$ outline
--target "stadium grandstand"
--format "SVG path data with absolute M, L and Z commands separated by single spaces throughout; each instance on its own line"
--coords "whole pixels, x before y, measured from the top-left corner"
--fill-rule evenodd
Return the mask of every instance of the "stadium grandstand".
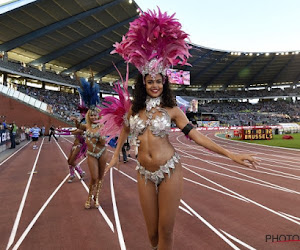
M 98 1 L 88 0 L 83 2 L 46 0 L 48 1 L 32 1 L 27 4 L 3 13 L 0 17 L 0 51 L 1 57 L 0 62 L 1 84 L 7 85 L 23 92 L 31 92 L 30 96 L 38 94 L 38 98 L 53 106 L 59 95 L 64 96 L 77 95 L 76 88 L 78 84 L 75 76 L 88 78 L 92 72 L 96 82 L 100 83 L 101 97 L 113 94 L 113 83 L 119 79 L 113 64 L 114 63 L 124 76 L 126 65 L 119 55 L 111 54 L 113 41 L 120 41 L 127 30 L 129 23 L 139 16 L 139 7 L 135 2 L 121 1 L 104 1 L 100 5 Z M 287 117 L 293 117 L 292 121 L 299 119 L 299 113 L 293 111 L 299 109 L 300 87 L 300 56 L 299 51 L 264 52 L 224 51 L 204 47 L 199 45 L 192 44 L 190 52 L 192 56 L 189 61 L 192 67 L 187 66 L 177 69 L 190 72 L 190 85 L 184 85 L 172 84 L 175 95 L 180 96 L 186 100 L 198 99 L 199 112 L 206 113 L 208 103 L 221 103 L 233 112 L 239 112 L 244 109 L 235 109 L 236 102 L 261 103 L 257 106 L 247 106 L 246 110 L 283 113 L 282 102 L 293 108 L 287 110 Z M 59 108 L 50 106 L 49 109 L 65 120 L 74 110 L 74 105 L 66 104 L 63 108 L 65 112 L 58 112 Z M 130 66 L 130 85 L 133 85 L 138 71 Z M 49 97 L 53 91 L 60 91 L 61 95 L 54 92 L 52 102 Z M 267 109 L 259 108 L 267 105 L 272 107 Z M 64 101 L 67 97 L 61 97 Z

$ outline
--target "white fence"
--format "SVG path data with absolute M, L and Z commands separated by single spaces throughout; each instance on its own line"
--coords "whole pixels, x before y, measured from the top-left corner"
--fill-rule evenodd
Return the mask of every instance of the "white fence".
M 23 93 L 8 87 L 0 84 L 0 92 L 4 93 L 5 94 L 21 101 L 37 108 L 46 112 L 48 112 L 48 105 L 45 103 L 34 98 Z

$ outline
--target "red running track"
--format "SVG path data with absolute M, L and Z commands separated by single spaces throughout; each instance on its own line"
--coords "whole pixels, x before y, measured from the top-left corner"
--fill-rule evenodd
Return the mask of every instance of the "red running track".
M 230 141 L 215 137 L 213 133 L 206 133 L 209 137 L 228 149 L 237 152 L 255 153 L 262 162 L 258 170 L 248 169 L 237 165 L 226 158 L 211 152 L 189 141 L 181 133 L 175 132 L 170 135 L 171 141 L 180 155 L 184 170 L 184 192 L 178 212 L 174 233 L 174 250 L 192 249 L 300 249 L 300 204 L 300 151 L 287 149 L 267 147 Z M 135 160 L 130 158 L 128 163 L 120 165 L 120 171 L 115 169 L 105 176 L 104 186 L 101 195 L 101 209 L 84 210 L 84 205 L 87 195 L 88 174 L 84 181 L 77 180 L 70 184 L 66 182 L 68 178 L 68 167 L 66 161 L 73 139 L 69 137 L 61 137 L 58 142 L 39 139 L 39 150 L 33 150 L 31 144 L 27 145 L 7 161 L 0 163 L 0 195 L 1 199 L 0 214 L 0 249 L 105 249 L 109 250 L 120 249 L 130 249 L 135 250 L 150 249 L 141 209 L 139 203 L 136 182 Z M 82 161 L 82 167 L 88 173 L 86 161 Z

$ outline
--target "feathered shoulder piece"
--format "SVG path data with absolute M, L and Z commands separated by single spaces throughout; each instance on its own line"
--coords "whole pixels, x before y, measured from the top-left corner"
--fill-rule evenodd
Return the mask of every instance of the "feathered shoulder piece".
M 96 107 L 96 105 L 100 103 L 99 93 L 100 89 L 99 85 L 95 83 L 92 80 L 91 82 L 87 81 L 83 78 L 80 79 L 81 87 L 78 87 L 78 90 L 83 101 L 84 105 L 90 109 Z
M 115 50 L 110 53 L 117 53 L 121 55 L 125 61 L 134 64 L 142 75 L 149 74 L 154 77 L 158 73 L 166 74 L 166 69 L 172 66 L 179 64 L 183 65 L 187 64 L 187 60 L 190 56 L 189 50 L 191 47 L 184 40 L 188 38 L 188 34 L 181 30 L 181 24 L 174 17 L 175 14 L 168 16 L 166 12 L 162 13 L 158 7 L 158 13 L 149 10 L 145 12 L 138 18 L 132 22 L 130 24 L 129 30 L 120 43 L 114 43 Z
M 124 117 L 129 111 L 131 106 L 131 102 L 130 97 L 128 90 L 128 63 L 127 66 L 127 70 L 125 82 L 120 73 L 117 68 L 116 68 L 120 76 L 123 87 L 121 85 L 120 80 L 115 84 L 113 90 L 119 95 L 119 99 L 113 96 L 105 97 L 102 103 L 103 107 L 102 106 L 100 114 L 101 118 L 100 121 L 103 125 L 100 130 L 101 134 L 108 136 L 106 139 L 107 142 L 113 138 L 120 135 L 120 133 L 124 124 Z

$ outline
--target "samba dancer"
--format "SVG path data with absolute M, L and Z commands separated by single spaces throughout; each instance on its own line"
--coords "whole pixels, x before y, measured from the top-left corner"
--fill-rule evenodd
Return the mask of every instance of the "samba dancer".
M 248 154 L 235 154 L 218 145 L 195 129 L 189 122 L 185 114 L 176 106 L 176 102 L 172 95 L 166 73 L 167 68 L 180 64 L 185 65 L 190 55 L 188 51 L 190 47 L 184 40 L 189 36 L 181 30 L 181 24 L 171 16 L 158 10 L 158 13 L 150 11 L 144 13 L 137 19 L 131 23 L 128 32 L 120 43 L 116 43 L 114 52 L 119 53 L 126 61 L 135 65 L 141 74 L 135 85 L 133 103 L 124 116 L 124 120 L 117 147 L 106 171 L 118 164 L 120 151 L 129 133 L 133 136 L 138 148 L 137 180 L 140 202 L 146 223 L 149 239 L 153 249 L 168 250 L 172 249 L 173 243 L 173 230 L 182 192 L 183 172 L 179 156 L 169 141 L 172 121 L 188 136 L 198 144 L 210 150 L 225 156 L 246 167 L 255 168 L 257 163 L 253 156 Z M 107 133 L 112 130 L 114 119 L 108 116 L 118 115 L 114 106 L 119 102 L 110 100 L 103 105 L 107 106 L 102 111 L 104 126 L 102 130 Z M 125 99 L 120 97 L 124 110 L 128 105 L 128 99 L 127 80 L 123 82 Z

